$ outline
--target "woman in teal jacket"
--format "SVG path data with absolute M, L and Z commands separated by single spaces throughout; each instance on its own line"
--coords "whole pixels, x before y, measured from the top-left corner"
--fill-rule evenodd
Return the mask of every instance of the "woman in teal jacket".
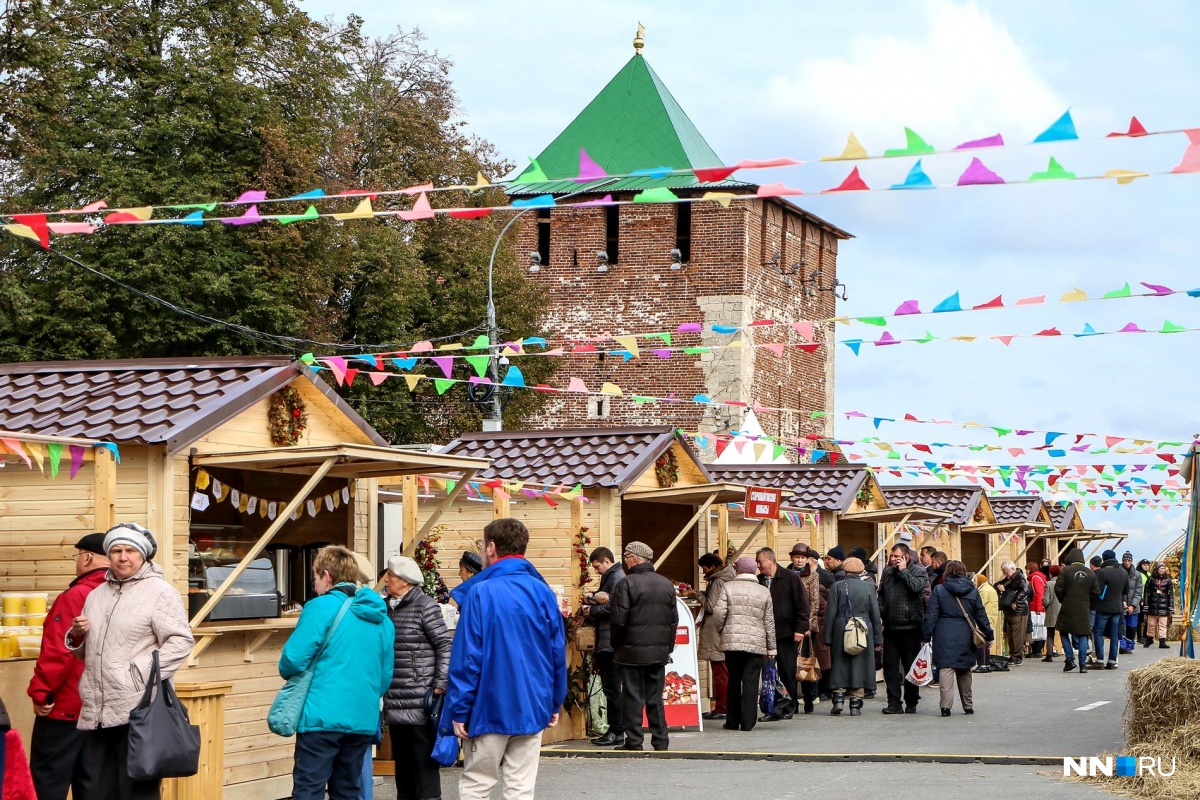
M 355 800 L 362 794 L 362 767 L 367 751 L 376 737 L 380 719 L 380 700 L 391 684 L 393 665 L 394 628 L 382 598 L 368 587 L 357 588 L 358 566 L 352 553 L 341 546 L 325 547 L 314 561 L 314 580 L 318 597 L 306 604 L 295 629 L 285 645 L 279 665 L 280 676 L 287 679 L 311 669 L 313 675 L 296 736 L 292 799 L 297 800 L 324 800 L 327 789 L 330 800 Z

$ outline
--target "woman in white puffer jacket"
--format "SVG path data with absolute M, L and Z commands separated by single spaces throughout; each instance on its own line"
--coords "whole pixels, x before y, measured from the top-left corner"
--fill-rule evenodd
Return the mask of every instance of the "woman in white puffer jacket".
M 751 731 L 757 720 L 758 687 L 766 660 L 776 654 L 775 624 L 770 591 L 758 582 L 755 572 L 758 567 L 754 558 L 742 557 L 735 564 L 736 577 L 724 584 L 714 609 L 714 625 L 719 632 L 729 674 L 725 729 Z
M 78 727 L 87 732 L 94 796 L 114 800 L 141 800 L 160 797 L 160 781 L 132 781 L 127 772 L 129 714 L 140 702 L 151 671 L 153 652 L 158 650 L 161 678 L 170 678 L 192 652 L 193 639 L 180 593 L 164 579 L 162 569 L 152 561 L 158 547 L 151 532 L 134 523 L 121 523 L 105 533 L 104 548 L 111 562 L 105 582 L 92 591 L 66 637 L 66 646 L 86 663 L 79 689 L 82 704 Z

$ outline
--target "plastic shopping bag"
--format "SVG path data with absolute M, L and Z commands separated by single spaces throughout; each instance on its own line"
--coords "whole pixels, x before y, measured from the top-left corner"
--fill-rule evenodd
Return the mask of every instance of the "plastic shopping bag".
M 777 667 L 775 659 L 769 658 L 763 672 L 760 695 L 760 708 L 763 714 L 770 715 L 775 714 L 775 689 L 778 678 Z
M 925 686 L 932 682 L 932 655 L 931 644 L 927 642 L 922 647 L 905 677 L 907 681 L 918 686 Z

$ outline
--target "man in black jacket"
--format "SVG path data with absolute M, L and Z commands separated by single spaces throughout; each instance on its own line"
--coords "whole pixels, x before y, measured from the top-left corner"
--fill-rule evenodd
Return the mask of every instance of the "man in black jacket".
M 879 590 L 881 618 L 884 626 L 882 663 L 889 704 L 882 710 L 884 714 L 915 713 L 920 697 L 920 688 L 904 679 L 920 651 L 925 607 L 925 594 L 929 586 L 929 579 L 925 568 L 918 562 L 910 562 L 910 548 L 901 542 L 891 549 L 888 565 L 881 576 Z
M 589 559 L 590 565 L 600 577 L 600 584 L 597 593 L 584 595 L 584 613 L 595 622 L 596 633 L 595 660 L 605 698 L 608 723 L 608 730 L 603 736 L 590 740 L 596 746 L 610 746 L 623 744 L 625 736 L 623 723 L 621 669 L 615 662 L 610 629 L 611 597 L 615 589 L 625 578 L 624 569 L 615 563 L 613 551 L 606 547 L 599 547 L 592 552 Z
M 1129 576 L 1116 559 L 1116 551 L 1106 549 L 1102 554 L 1102 566 L 1096 573 L 1098 590 L 1093 638 L 1096 660 L 1098 666 L 1105 661 L 1105 638 L 1109 640 L 1110 645 L 1107 662 L 1103 668 L 1110 670 L 1117 670 L 1119 641 L 1123 628 L 1124 616 L 1129 588 Z
M 759 582 L 769 589 L 771 595 L 777 646 L 777 667 L 779 676 L 789 696 L 789 703 L 782 708 L 777 708 L 774 714 L 762 717 L 759 721 L 777 721 L 783 719 L 790 719 L 793 715 L 797 700 L 796 670 L 800 643 L 809 627 L 809 603 L 798 573 L 778 567 L 776 555 L 772 549 L 763 547 L 755 553 L 760 572 Z
M 674 648 L 678 618 L 675 589 L 670 580 L 656 573 L 652 561 L 654 552 L 643 542 L 631 542 L 625 546 L 623 555 L 626 577 L 615 589 L 610 604 L 610 629 L 615 661 L 620 665 L 623 685 L 623 722 L 625 734 L 624 750 L 643 751 L 644 734 L 641 723 L 644 709 L 651 731 L 651 743 L 655 750 L 667 750 L 669 743 L 663 699 L 666 665 Z
M 1024 651 L 1028 642 L 1028 631 L 1030 607 L 1029 602 L 1032 596 L 1032 589 L 1022 570 L 1013 561 L 1004 561 L 1001 566 L 1003 578 L 996 586 L 999 597 L 999 605 L 1003 615 L 1004 625 L 1012 666 L 1020 666 L 1023 662 Z

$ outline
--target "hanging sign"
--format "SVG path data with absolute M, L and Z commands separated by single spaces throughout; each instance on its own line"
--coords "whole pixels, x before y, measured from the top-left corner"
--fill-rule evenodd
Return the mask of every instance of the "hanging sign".
M 782 495 L 782 489 L 759 487 L 748 487 L 747 492 L 744 513 L 744 518 L 748 520 L 770 520 L 778 518 Z

